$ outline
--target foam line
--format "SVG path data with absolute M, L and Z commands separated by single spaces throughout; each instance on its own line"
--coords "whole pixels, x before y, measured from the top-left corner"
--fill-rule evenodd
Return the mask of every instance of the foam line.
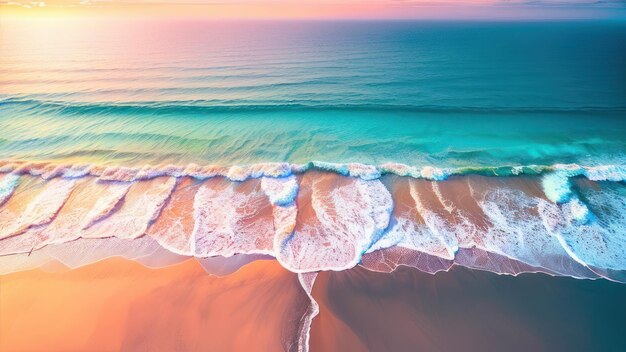
M 221 177 L 240 182 L 252 178 L 270 177 L 275 178 L 287 177 L 293 174 L 301 174 L 311 170 L 328 171 L 341 175 L 370 180 L 378 179 L 386 174 L 440 181 L 455 175 L 511 176 L 547 174 L 554 173 L 563 178 L 583 176 L 595 181 L 626 181 L 626 165 L 618 164 L 583 166 L 575 164 L 494 166 L 461 167 L 457 168 L 428 166 L 414 166 L 396 163 L 386 163 L 379 165 L 372 165 L 357 163 L 336 163 L 320 161 L 313 161 L 304 164 L 274 163 L 270 162 L 248 165 L 235 165 L 229 166 L 211 165 L 203 166 L 195 164 L 133 167 L 92 165 L 78 164 L 74 165 L 49 162 L 33 162 L 9 159 L 0 161 L 0 173 L 28 174 L 48 179 L 57 177 L 68 178 L 75 178 L 87 176 L 96 176 L 105 181 L 138 181 L 167 176 L 180 178 L 186 176 L 202 179 Z M 559 199 L 557 192 L 554 199 Z
M 317 275 L 316 271 L 312 273 L 298 273 L 298 279 L 302 287 L 305 291 L 310 301 L 310 305 L 307 313 L 301 318 L 300 325 L 300 329 L 298 343 L 298 352 L 308 352 L 309 350 L 310 330 L 313 319 L 319 314 L 319 306 L 312 295 L 312 291 Z
M 162 250 L 173 253 L 172 258 L 189 257 L 205 258 L 244 255 L 262 255 L 274 257 L 288 270 L 298 273 L 311 273 L 323 270 L 344 270 L 361 264 L 373 270 L 389 271 L 400 265 L 413 266 L 429 272 L 444 270 L 452 264 L 514 275 L 523 272 L 537 272 L 581 278 L 596 278 L 600 275 L 611 280 L 622 281 L 626 270 L 624 250 L 626 246 L 626 188 L 622 182 L 589 180 L 586 176 L 592 174 L 570 165 L 541 175 L 488 177 L 471 174 L 435 181 L 406 176 L 384 175 L 369 180 L 353 176 L 351 169 L 363 174 L 373 169 L 346 168 L 346 175 L 315 169 L 279 177 L 257 176 L 284 169 L 283 163 L 243 173 L 254 176 L 241 181 L 233 181 L 225 177 L 200 178 L 183 175 L 185 170 L 199 170 L 203 167 L 167 168 L 168 172 L 157 177 L 135 177 L 141 173 L 154 175 L 151 169 L 92 167 L 90 173 L 79 177 L 63 177 L 65 168 L 45 164 L 40 168 L 57 177 L 43 178 L 43 172 L 2 174 L 1 182 L 13 183 L 10 197 L 0 207 L 0 256 L 26 254 L 52 246 L 58 247 L 79 239 L 119 239 L 131 247 L 136 239 L 148 237 Z M 567 201 L 554 202 L 544 190 L 546 176 L 566 173 L 570 194 Z M 16 168 L 32 171 L 33 164 L 23 167 L 13 163 Z M 616 170 L 602 169 L 602 173 L 615 174 Z M 28 259 L 18 264 L 28 267 Z M 71 170 L 86 170 L 72 166 Z
M 20 235 L 28 229 L 32 227 L 44 225 L 52 221 L 67 199 L 74 188 L 75 184 L 74 180 L 69 180 L 58 179 L 49 182 L 42 191 L 35 196 L 21 213 L 6 227 L 0 230 L 0 239 L 8 237 Z
M 81 228 L 86 229 L 111 214 L 129 191 L 131 184 L 129 183 L 111 183 L 108 187 L 108 194 L 99 198 L 97 202 L 85 218 L 84 224 Z

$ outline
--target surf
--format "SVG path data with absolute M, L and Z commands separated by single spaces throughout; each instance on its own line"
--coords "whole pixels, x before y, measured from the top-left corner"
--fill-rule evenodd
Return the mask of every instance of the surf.
M 0 183 L 4 201 L 0 207 L 0 254 L 6 270 L 13 271 L 31 267 L 30 261 L 45 261 L 48 251 L 79 243 L 88 246 L 113 241 L 119 244 L 104 248 L 102 256 L 125 255 L 135 258 L 146 241 L 173 256 L 202 258 L 265 255 L 275 258 L 288 270 L 298 273 L 312 273 L 324 270 L 344 270 L 360 265 L 376 270 L 392 270 L 402 265 L 415 267 L 428 272 L 448 269 L 455 265 L 514 275 L 524 272 L 540 272 L 551 275 L 624 281 L 626 237 L 626 191 L 623 165 L 580 166 L 564 165 L 513 167 L 501 176 L 470 168 L 462 170 L 416 169 L 406 165 L 374 165 L 312 162 L 305 165 L 277 163 L 225 167 L 190 165 L 145 166 L 141 168 L 75 164 L 35 163 L 6 159 L 0 165 Z M 93 259 L 77 251 L 75 261 L 86 265 Z

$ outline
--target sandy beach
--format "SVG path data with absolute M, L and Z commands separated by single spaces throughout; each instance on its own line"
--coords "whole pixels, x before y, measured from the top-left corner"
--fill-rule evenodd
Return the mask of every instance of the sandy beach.
M 372 272 L 359 267 L 347 271 L 319 274 L 312 294 L 320 305 L 320 314 L 312 323 L 311 351 L 452 351 L 456 350 L 477 351 L 615 351 L 621 340 L 626 319 L 625 286 L 604 280 L 581 280 L 537 274 L 525 274 L 515 277 L 457 267 L 432 275 L 407 267 L 401 267 L 389 274 Z
M 308 306 L 308 298 L 300 286 L 296 275 L 285 270 L 274 261 L 259 260 L 247 265 L 235 274 L 224 278 L 208 275 L 194 259 L 162 269 L 151 269 L 134 262 L 118 258 L 111 258 L 73 270 L 52 273 L 39 269 L 7 275 L 0 277 L 0 350 L 7 351 L 120 351 L 188 350 L 221 351 L 271 351 L 286 350 L 295 343 L 299 321 Z
M 209 276 L 194 259 L 160 269 L 150 269 L 130 260 L 111 258 L 72 270 L 57 265 L 0 276 L 0 351 L 57 351 L 84 350 L 115 351 L 122 350 L 145 351 L 152 350 L 275 351 L 296 349 L 298 329 L 309 303 L 296 275 L 285 270 L 275 260 L 256 260 L 227 277 Z M 584 351 L 593 348 L 609 351 L 619 342 L 626 315 L 625 286 L 604 280 L 581 280 L 551 277 L 541 274 L 526 274 L 514 277 L 456 267 L 449 271 L 432 275 L 404 266 L 391 273 L 378 273 L 358 267 L 346 271 L 319 273 L 312 294 L 320 306 L 320 314 L 313 320 L 310 339 L 310 351 L 446 351 L 455 350 Z

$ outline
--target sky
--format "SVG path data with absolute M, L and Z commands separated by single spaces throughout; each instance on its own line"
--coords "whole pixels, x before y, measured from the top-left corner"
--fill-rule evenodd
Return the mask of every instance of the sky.
M 42 1 L 0 0 L 0 19 L 14 17 L 38 18 L 93 17 L 158 17 L 230 19 L 426 19 L 500 19 L 504 20 L 527 19 L 578 19 L 609 18 L 626 19 L 626 0 L 375 0 L 179 0 L 48 0 Z

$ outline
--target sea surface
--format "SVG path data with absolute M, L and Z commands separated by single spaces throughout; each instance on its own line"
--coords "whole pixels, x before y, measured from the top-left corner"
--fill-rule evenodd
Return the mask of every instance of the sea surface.
M 275 258 L 280 268 L 297 274 L 300 316 L 288 335 L 289 349 L 308 351 L 313 317 L 336 309 L 337 293 L 317 303 L 314 296 L 351 270 L 376 279 L 405 265 L 422 271 L 422 276 L 461 267 L 515 276 L 543 272 L 542 280 L 580 279 L 626 281 L 626 21 L 466 22 L 225 22 L 134 20 L 1 20 L 0 25 L 0 275 L 57 265 L 74 269 L 117 255 L 154 269 L 195 258 L 210 274 L 227 275 L 256 260 Z M 322 346 L 330 341 L 314 334 L 313 345 Z
M 73 268 L 114 254 L 163 265 L 190 257 L 200 258 L 210 270 L 228 271 L 256 258 L 275 257 L 284 268 L 299 274 L 301 284 L 309 294 L 318 270 L 340 271 L 359 265 L 374 271 L 389 272 L 404 264 L 431 273 L 461 266 L 512 275 L 529 272 L 589 279 L 626 280 L 626 23 L 622 21 L 490 22 L 221 22 L 93 19 L 88 21 L 1 21 L 0 26 L 0 258 L 5 273 L 36 267 L 54 258 Z
M 390 162 L 414 166 L 471 167 L 567 163 L 590 165 L 623 163 L 626 146 L 626 24 L 622 21 L 536 22 L 531 23 L 423 22 L 266 22 L 86 21 L 14 22 L 7 20 L 0 23 L 0 158 L 130 165 L 173 163 L 236 165 L 270 162 L 306 163 L 312 161 L 339 163 L 355 162 L 375 165 Z

